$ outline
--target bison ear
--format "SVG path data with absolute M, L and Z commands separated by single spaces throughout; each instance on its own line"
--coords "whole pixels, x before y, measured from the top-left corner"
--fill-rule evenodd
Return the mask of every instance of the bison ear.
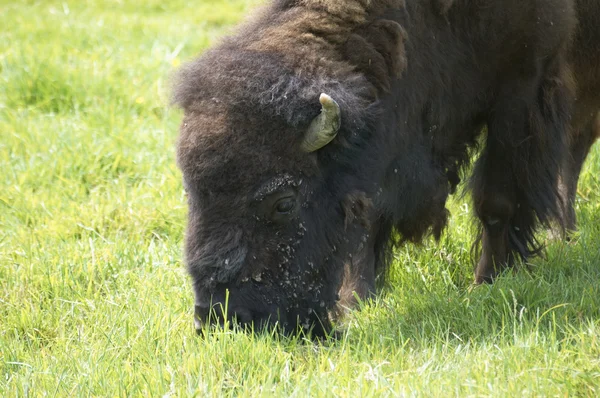
M 332 99 L 329 95 L 322 93 L 319 99 L 322 106 L 321 112 L 311 123 L 301 145 L 301 149 L 306 152 L 313 152 L 322 148 L 331 142 L 336 136 L 339 130 L 341 123 L 341 113 L 340 108 L 336 101 Z

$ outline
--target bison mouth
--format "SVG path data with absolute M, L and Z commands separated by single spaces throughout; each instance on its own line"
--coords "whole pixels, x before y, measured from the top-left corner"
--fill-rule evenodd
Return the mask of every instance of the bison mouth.
M 196 301 L 195 310 L 195 326 L 197 334 L 201 336 L 218 329 L 225 330 L 229 329 L 253 333 L 276 333 L 287 337 L 302 336 L 311 339 L 323 339 L 332 335 L 334 329 L 329 312 L 326 309 L 325 302 L 315 303 L 300 302 L 290 303 L 281 307 L 274 304 L 268 304 L 247 298 L 243 299 L 227 292 L 223 295 L 214 294 L 209 302 Z

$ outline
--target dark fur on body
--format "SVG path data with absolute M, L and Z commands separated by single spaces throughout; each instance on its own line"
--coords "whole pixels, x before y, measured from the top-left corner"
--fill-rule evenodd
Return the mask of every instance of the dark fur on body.
M 575 199 L 580 171 L 592 145 L 600 136 L 600 2 L 593 0 L 577 0 L 577 9 L 578 23 L 574 43 L 569 52 L 569 60 L 576 83 L 576 98 L 569 137 L 569 150 L 564 165 L 561 184 L 566 209 L 565 214 L 565 222 L 567 229 L 571 231 L 576 229 L 576 220 L 574 208 Z
M 279 0 L 266 7 L 234 35 L 182 70 L 174 99 L 185 111 L 178 148 L 178 159 L 189 195 L 189 216 L 186 256 L 195 291 L 197 316 L 203 321 L 212 303 L 225 303 L 225 290 L 230 292 L 227 311 L 243 323 L 271 324 L 277 320 L 289 332 L 301 324 L 319 335 L 329 330 L 328 312 L 337 304 L 339 290 L 355 289 L 362 298 L 373 292 L 376 274 L 383 274 L 389 261 L 393 235 L 416 243 L 429 233 L 439 236 L 447 222 L 446 199 L 459 182 L 458 176 L 483 127 L 487 125 L 486 143 L 471 182 L 476 213 L 483 222 L 483 253 L 477 270 L 482 280 L 495 276 L 498 266 L 537 251 L 534 232 L 538 224 L 562 217 L 557 182 L 562 163 L 573 88 L 566 56 L 575 24 L 573 5 L 569 0 L 510 1 L 393 0 Z M 342 124 L 336 140 L 315 153 L 304 153 L 298 149 L 311 120 L 319 114 L 319 96 L 323 91 L 336 100 L 342 109 Z M 284 194 L 295 198 L 299 207 L 288 220 L 273 218 L 272 203 Z M 343 277 L 353 279 L 342 289 Z

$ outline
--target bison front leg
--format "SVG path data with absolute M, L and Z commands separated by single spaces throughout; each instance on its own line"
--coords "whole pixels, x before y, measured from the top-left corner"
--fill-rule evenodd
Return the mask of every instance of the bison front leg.
M 521 252 L 514 246 L 523 245 L 516 239 L 514 218 L 518 204 L 514 185 L 511 180 L 510 174 L 503 174 L 502 170 L 498 168 L 503 162 L 497 162 L 497 154 L 491 153 L 486 156 L 485 163 L 482 167 L 486 167 L 486 177 L 482 184 L 475 193 L 476 212 L 482 224 L 481 241 L 481 255 L 475 271 L 475 282 L 479 284 L 492 281 L 503 268 L 513 264 L 515 254 Z
M 373 213 L 372 202 L 364 192 L 359 191 L 348 194 L 342 204 L 342 209 L 345 215 L 345 224 L 346 232 L 354 237 L 353 242 L 359 242 L 357 246 L 352 248 L 345 261 L 344 268 L 343 283 L 338 293 L 339 297 L 337 312 L 343 312 L 356 306 L 357 302 L 356 296 L 361 300 L 365 300 L 374 296 L 376 288 L 375 284 L 376 274 L 375 266 L 376 262 L 375 250 L 376 238 L 374 231 L 377 231 L 379 223 L 373 220 Z
M 535 65 L 527 76 L 516 79 L 508 79 L 512 84 L 505 85 L 488 119 L 488 134 L 485 148 L 476 166 L 472 183 L 475 211 L 482 224 L 481 243 L 481 254 L 475 273 L 475 283 L 491 282 L 504 269 L 513 265 L 516 259 L 525 259 L 542 249 L 534 235 L 540 225 L 548 226 L 554 219 L 562 226 L 562 208 L 558 185 L 558 181 L 566 150 L 566 140 L 571 104 L 572 92 L 569 76 L 559 59 L 547 66 Z
M 356 307 L 359 300 L 363 301 L 374 297 L 376 292 L 375 257 L 373 246 L 373 240 L 367 235 L 365 235 L 364 241 L 351 256 L 345 264 L 344 281 L 339 293 L 340 299 L 338 306 L 341 310 L 347 310 Z
M 582 105 L 583 111 L 578 110 L 577 115 L 574 121 L 570 136 L 569 149 L 569 155 L 566 160 L 566 164 L 561 179 L 561 186 L 565 208 L 565 224 L 567 231 L 571 232 L 576 230 L 576 216 L 574 208 L 579 177 L 584 162 L 594 142 L 600 135 L 600 115 L 596 106 L 590 112 L 588 107 Z

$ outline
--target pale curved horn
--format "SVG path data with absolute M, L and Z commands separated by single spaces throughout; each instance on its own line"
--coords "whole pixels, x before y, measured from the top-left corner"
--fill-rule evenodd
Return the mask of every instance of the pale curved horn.
M 304 139 L 301 145 L 301 149 L 306 152 L 313 152 L 322 148 L 331 142 L 336 136 L 341 124 L 341 113 L 339 105 L 329 95 L 322 93 L 319 99 L 322 106 L 321 113 L 311 122 Z

